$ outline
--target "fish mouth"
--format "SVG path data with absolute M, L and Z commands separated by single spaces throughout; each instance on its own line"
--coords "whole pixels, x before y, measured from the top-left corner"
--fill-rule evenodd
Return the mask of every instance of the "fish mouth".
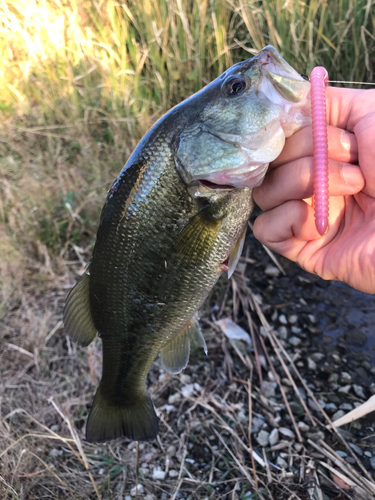
M 279 95 L 289 103 L 299 103 L 305 99 L 310 91 L 310 83 L 305 79 L 291 66 L 286 62 L 273 46 L 268 46 L 263 49 L 259 55 L 260 70 L 264 78 L 266 78 L 272 85 Z
M 224 190 L 231 190 L 236 189 L 236 187 L 232 185 L 226 184 L 218 184 L 210 181 L 206 179 L 197 179 L 196 182 L 202 185 L 207 188 L 211 189 L 215 189 L 215 190 L 219 189 Z

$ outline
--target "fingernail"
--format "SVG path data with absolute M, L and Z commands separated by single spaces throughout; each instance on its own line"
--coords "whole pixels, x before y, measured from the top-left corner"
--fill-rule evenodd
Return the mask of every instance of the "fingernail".
M 346 163 L 344 163 L 341 170 L 342 174 L 342 176 L 346 184 L 355 187 L 364 185 L 364 177 L 361 171 L 360 167 L 357 166 L 352 164 Z
M 345 131 L 342 131 L 340 135 L 340 142 L 342 146 L 346 151 L 350 151 L 352 143 L 351 142 L 351 138 L 349 134 Z

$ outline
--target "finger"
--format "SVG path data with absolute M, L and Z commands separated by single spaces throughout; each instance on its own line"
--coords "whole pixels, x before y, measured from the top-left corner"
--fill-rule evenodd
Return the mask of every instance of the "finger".
M 302 200 L 292 200 L 260 215 L 255 221 L 253 231 L 255 236 L 259 241 L 272 250 L 296 262 L 309 272 L 316 272 L 325 279 L 333 279 L 333 276 L 326 274 L 330 271 L 324 270 L 324 251 L 339 234 L 345 206 L 345 197 L 333 197 L 330 211 L 328 231 L 321 237 L 316 229 L 313 208 Z
M 348 89 L 331 87 L 327 87 L 326 92 L 327 116 L 327 120 L 328 124 L 350 131 L 353 131 L 354 127 L 362 118 L 368 114 L 370 109 L 375 109 L 375 90 L 368 90 Z
M 254 189 L 254 200 L 264 212 L 280 205 L 289 200 L 301 200 L 313 196 L 313 157 L 306 157 L 282 165 L 270 171 L 265 178 L 261 186 Z M 361 170 L 358 166 L 333 160 L 329 160 L 329 184 L 330 196 L 335 196 L 352 195 L 361 191 L 365 184 L 364 177 Z
M 336 127 L 328 126 L 328 152 L 329 158 L 339 161 L 350 163 L 357 163 L 358 157 L 358 150 L 356 137 L 353 133 L 340 129 Z M 308 126 L 300 130 L 287 139 L 284 147 L 278 158 L 271 164 L 271 168 L 278 167 L 280 164 L 288 162 L 307 156 L 313 156 L 312 127 Z
M 359 160 L 366 184 L 363 192 L 374 198 L 375 198 L 375 144 L 374 137 L 375 115 L 375 105 L 374 107 L 374 111 L 359 121 L 357 125 L 354 126 L 354 131 L 358 139 L 359 155 Z
M 253 229 L 254 235 L 259 241 L 272 250 L 294 261 L 296 261 L 307 241 L 318 239 L 320 235 L 317 231 L 315 226 L 313 209 L 303 201 L 292 200 L 284 204 L 262 214 L 255 220 Z

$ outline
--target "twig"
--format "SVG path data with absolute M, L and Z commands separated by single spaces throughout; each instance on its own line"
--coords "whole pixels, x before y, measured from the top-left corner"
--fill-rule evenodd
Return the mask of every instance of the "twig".
M 340 418 L 334 421 L 332 425 L 335 427 L 339 427 L 348 423 L 350 423 L 366 415 L 371 412 L 375 411 L 375 395 L 373 395 L 364 403 L 351 411 Z

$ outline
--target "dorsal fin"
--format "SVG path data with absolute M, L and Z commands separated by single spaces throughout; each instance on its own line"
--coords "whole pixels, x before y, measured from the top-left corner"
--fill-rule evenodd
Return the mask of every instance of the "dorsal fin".
M 80 278 L 78 282 L 70 292 L 67 298 L 64 310 L 63 318 L 65 329 L 72 339 L 82 346 L 87 346 L 93 341 L 98 332 L 94 325 L 90 309 L 89 294 L 89 268 L 85 272 Z

